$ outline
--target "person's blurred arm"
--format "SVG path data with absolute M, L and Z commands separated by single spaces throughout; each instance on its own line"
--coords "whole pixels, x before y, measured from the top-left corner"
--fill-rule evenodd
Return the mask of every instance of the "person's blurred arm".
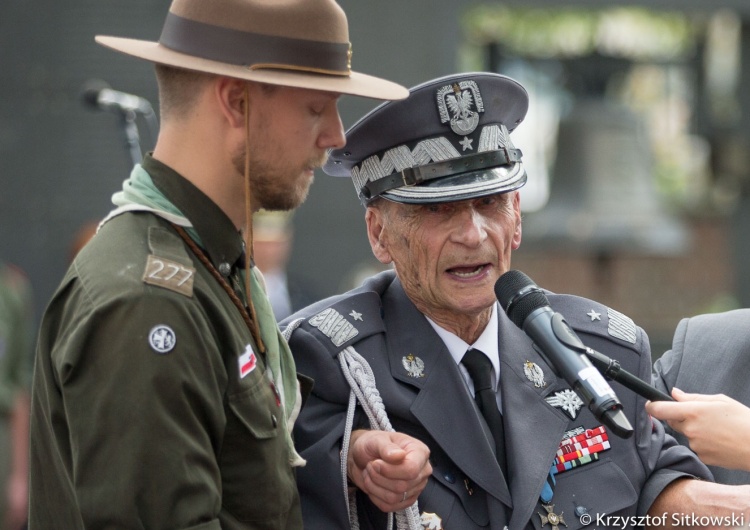
M 4 497 L 5 510 L 3 528 L 14 530 L 23 528 L 27 520 L 28 504 L 29 421 L 31 376 L 33 369 L 33 348 L 36 329 L 34 321 L 32 288 L 27 275 L 16 267 L 5 264 L 0 269 L 0 297 L 6 309 L 2 316 L 6 319 L 6 360 L 0 384 L 4 384 L 7 394 L 8 418 L 9 468 L 1 492 Z
M 734 469 L 750 470 L 750 409 L 741 403 L 725 395 L 709 395 L 686 393 L 676 388 L 671 393 L 677 402 L 648 402 L 645 409 L 654 417 L 665 422 L 673 429 L 688 437 L 690 447 L 704 463 Z
M 18 392 L 10 417 L 11 449 L 12 455 L 11 468 L 6 490 L 7 501 L 6 528 L 14 530 L 22 528 L 27 519 L 28 501 L 28 484 L 29 418 L 30 400 L 27 392 Z

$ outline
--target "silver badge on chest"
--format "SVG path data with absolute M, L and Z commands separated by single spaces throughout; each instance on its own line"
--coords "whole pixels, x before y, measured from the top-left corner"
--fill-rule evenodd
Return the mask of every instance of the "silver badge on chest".
M 416 378 L 420 378 L 424 377 L 424 362 L 420 358 L 413 355 L 414 354 L 409 354 L 402 358 L 402 364 L 405 369 L 410 377 Z
M 542 388 L 546 386 L 546 382 L 544 378 L 544 374 L 542 370 L 536 363 L 527 360 L 524 364 L 524 373 L 527 379 L 533 383 L 535 388 Z
M 420 527 L 425 530 L 443 530 L 442 520 L 436 513 L 426 512 L 422 512 L 420 516 Z

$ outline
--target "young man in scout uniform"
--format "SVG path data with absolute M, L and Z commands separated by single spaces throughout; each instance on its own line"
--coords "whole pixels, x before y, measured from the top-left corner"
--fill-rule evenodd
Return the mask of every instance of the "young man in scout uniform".
M 337 104 L 340 93 L 392 100 L 405 97 L 406 88 L 352 71 L 346 15 L 333 0 L 173 0 L 158 42 L 99 36 L 99 44 L 155 63 L 160 92 L 161 128 L 155 150 L 136 166 L 113 201 L 117 207 L 102 223 L 97 234 L 76 257 L 47 310 L 42 324 L 33 389 L 31 442 L 30 529 L 123 528 L 174 529 L 301 529 L 302 524 L 293 468 L 303 463 L 293 448 L 290 431 L 302 402 L 293 360 L 280 335 L 252 259 L 251 213 L 259 209 L 290 209 L 300 205 L 327 150 L 345 145 Z M 246 253 L 242 236 L 250 242 Z
M 324 170 L 332 175 L 351 177 L 366 211 L 367 236 L 376 259 L 395 268 L 368 279 L 359 289 L 317 303 L 281 323 L 300 372 L 315 379 L 315 386 L 295 427 L 296 447 L 308 464 L 297 473 L 306 528 L 387 528 L 384 504 L 401 501 L 396 517 L 400 528 L 517 530 L 634 527 L 646 522 L 670 526 L 672 513 L 721 515 L 748 512 L 750 491 L 691 479 L 711 477 L 705 466 L 645 414 L 643 397 L 615 386 L 633 435 L 624 438 L 622 426 L 600 422 L 519 327 L 500 309 L 493 289 L 499 277 L 510 269 L 512 252 L 520 247 L 522 234 L 519 190 L 528 178 L 509 134 L 527 114 L 528 98 L 523 86 L 505 76 L 489 73 L 466 73 L 434 80 L 413 88 L 408 99 L 380 105 L 348 130 L 346 148 L 333 150 Z M 627 317 L 592 300 L 548 293 L 550 306 L 564 315 L 585 344 L 619 361 L 622 368 L 648 381 L 652 367 L 647 335 Z M 358 445 L 394 435 L 393 430 L 429 446 L 432 472 L 422 494 L 404 481 L 396 487 L 380 475 L 384 468 L 394 477 L 398 463 L 363 457 Z

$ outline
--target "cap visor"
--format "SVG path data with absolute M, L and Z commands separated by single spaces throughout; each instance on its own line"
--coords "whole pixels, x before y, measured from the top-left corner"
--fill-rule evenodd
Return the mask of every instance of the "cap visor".
M 521 188 L 526 182 L 527 176 L 522 163 L 518 163 L 510 167 L 499 167 L 437 179 L 415 186 L 407 186 L 388 191 L 381 196 L 396 202 L 419 204 L 424 203 L 436 203 L 457 201 L 471 199 L 499 193 L 505 193 Z

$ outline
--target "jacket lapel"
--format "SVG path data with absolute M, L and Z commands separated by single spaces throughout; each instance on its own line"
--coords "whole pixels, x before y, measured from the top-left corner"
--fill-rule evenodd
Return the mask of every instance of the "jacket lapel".
M 470 395 L 458 368 L 444 344 L 427 321 L 406 296 L 400 284 L 397 280 L 383 299 L 390 363 L 392 376 L 396 379 L 419 388 L 419 392 L 410 408 L 411 412 L 456 465 L 477 485 L 507 505 L 511 506 L 510 493 L 493 453 L 486 428 Z M 424 363 L 420 377 L 412 377 L 402 361 L 410 355 Z M 474 436 L 467 433 L 483 432 L 486 436 Z
M 563 435 L 569 421 L 544 400 L 562 381 L 558 381 L 552 369 L 533 348 L 530 339 L 500 311 L 499 318 L 499 338 L 501 369 L 501 389 L 510 480 L 511 495 L 514 500 L 514 508 L 509 524 L 509 528 L 524 528 L 531 518 Z M 531 361 L 543 371 L 545 384 L 537 389 L 533 380 L 524 371 L 527 361 Z

